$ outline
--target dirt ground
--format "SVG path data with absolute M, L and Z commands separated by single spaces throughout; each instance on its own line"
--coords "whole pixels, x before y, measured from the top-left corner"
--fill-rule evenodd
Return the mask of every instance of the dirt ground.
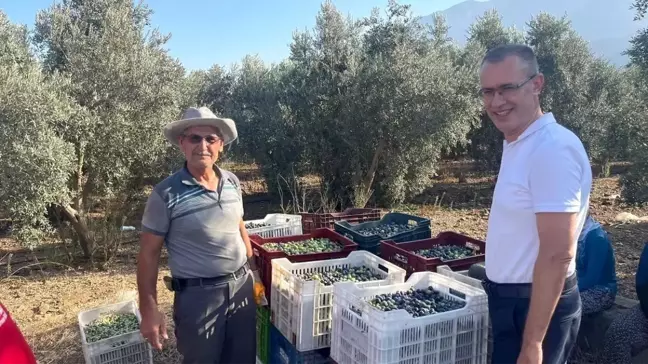
M 69 364 L 83 363 L 77 315 L 80 311 L 115 302 L 125 298 L 133 298 L 136 290 L 135 273 L 137 247 L 135 234 L 127 237 L 118 257 L 102 269 L 89 269 L 87 263 L 78 259 L 68 260 L 60 257 L 61 248 L 54 244 L 36 254 L 21 252 L 11 237 L 0 238 L 0 299 L 7 307 L 27 337 L 40 362 L 44 364 L 54 363 Z M 433 234 L 448 230 L 459 232 L 481 239 L 485 238 L 489 204 L 493 186 L 492 178 L 470 178 L 461 184 L 450 174 L 439 177 L 434 185 L 409 204 L 402 206 L 397 210 L 410 212 L 431 218 Z M 616 221 L 617 214 L 625 212 L 640 216 L 648 215 L 648 209 L 630 208 L 619 202 L 618 177 L 596 179 L 592 201 L 592 213 L 607 229 L 614 245 L 620 294 L 634 299 L 634 273 L 644 242 L 648 240 L 648 224 Z M 263 195 L 264 188 L 260 178 L 253 167 L 245 166 L 235 170 L 242 182 L 246 201 L 246 219 L 260 218 L 271 212 L 281 212 L 280 206 Z M 154 362 L 164 364 L 179 363 L 179 354 L 175 351 L 171 318 L 172 295 L 161 283 L 161 277 L 167 274 L 165 257 L 162 258 L 158 293 L 161 306 L 167 315 L 170 339 L 163 351 L 154 353 Z

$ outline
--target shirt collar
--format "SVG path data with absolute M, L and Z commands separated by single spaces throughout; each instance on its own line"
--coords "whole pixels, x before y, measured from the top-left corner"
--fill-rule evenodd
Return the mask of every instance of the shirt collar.
M 183 167 L 180 172 L 181 178 L 182 183 L 186 185 L 192 186 L 196 186 L 200 185 L 195 178 L 189 171 L 187 167 L 187 163 L 185 160 Z M 219 178 L 219 186 L 222 182 L 222 172 L 218 166 L 214 165 L 214 169 L 216 173 Z
M 504 147 L 517 143 L 533 134 L 541 129 L 546 126 L 557 122 L 552 112 L 549 112 L 544 114 L 529 125 L 525 131 L 514 141 L 509 143 L 504 139 Z

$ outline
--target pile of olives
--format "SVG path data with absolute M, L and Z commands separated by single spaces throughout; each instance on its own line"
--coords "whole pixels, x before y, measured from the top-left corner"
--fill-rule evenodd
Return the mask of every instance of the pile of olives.
M 139 330 L 139 323 L 135 314 L 131 313 L 105 313 L 84 327 L 87 342 L 91 343 Z
M 335 268 L 336 269 L 323 272 L 311 272 L 298 275 L 299 278 L 309 281 L 314 280 L 320 281 L 324 286 L 329 286 L 337 282 L 349 281 L 356 282 L 362 282 L 376 280 L 383 280 L 382 276 L 374 272 L 371 268 L 364 266 L 355 267 Z
M 437 291 L 430 287 L 423 289 L 417 289 L 411 288 L 410 290 L 378 295 L 369 301 L 372 306 L 383 311 L 388 311 L 404 309 L 414 317 L 421 317 L 459 309 L 465 307 L 465 302 L 452 300 L 444 297 Z
M 246 229 L 253 229 L 265 227 L 271 226 L 270 224 L 266 223 L 260 223 L 250 222 L 245 224 Z
M 475 255 L 475 251 L 470 248 L 465 246 L 449 245 L 437 245 L 428 249 L 423 249 L 415 251 L 414 253 L 420 256 L 427 258 L 439 258 L 443 261 L 446 261 L 464 258 Z
M 356 232 L 365 237 L 377 235 L 383 238 L 387 238 L 416 228 L 415 226 L 404 224 L 388 223 L 369 228 L 358 229 Z
M 267 250 L 272 252 L 281 251 L 288 255 L 300 255 L 316 253 L 333 252 L 342 251 L 342 246 L 336 242 L 326 238 L 311 238 L 311 239 L 300 241 L 292 241 L 284 243 L 267 243 L 262 246 Z

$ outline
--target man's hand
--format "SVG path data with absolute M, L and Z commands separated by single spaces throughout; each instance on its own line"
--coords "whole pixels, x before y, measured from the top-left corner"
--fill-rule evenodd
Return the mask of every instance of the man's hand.
M 140 248 L 137 265 L 137 282 L 139 298 L 139 307 L 142 317 L 140 328 L 141 333 L 149 342 L 154 347 L 159 350 L 163 349 L 160 335 L 167 340 L 166 326 L 163 315 L 159 312 L 157 304 L 157 291 L 156 287 L 158 274 L 158 262 L 164 240 L 165 239 L 161 236 L 146 232 L 142 232 L 140 238 Z
M 537 343 L 535 344 L 527 344 L 523 345 L 522 349 L 517 361 L 517 364 L 542 364 L 543 360 L 542 343 Z
M 257 305 L 262 306 L 267 306 L 268 302 L 265 293 L 265 288 L 261 280 L 258 270 L 252 270 L 253 282 L 254 289 L 253 287 L 255 301 Z
M 155 349 L 160 350 L 163 348 L 162 339 L 168 340 L 165 318 L 163 313 L 156 308 L 148 310 L 148 312 L 142 311 L 142 320 L 140 326 L 140 331 L 143 336 Z

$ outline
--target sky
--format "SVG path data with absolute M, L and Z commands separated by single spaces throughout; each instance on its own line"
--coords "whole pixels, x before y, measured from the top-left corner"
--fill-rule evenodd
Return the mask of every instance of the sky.
M 171 33 L 171 38 L 166 46 L 172 56 L 178 58 L 188 70 L 206 69 L 215 64 L 226 66 L 239 61 L 247 54 L 258 54 L 265 62 L 278 62 L 288 56 L 293 31 L 312 29 L 322 1 L 315 0 L 145 0 L 153 12 L 151 24 L 165 34 Z M 55 0 L 0 0 L 0 9 L 6 13 L 12 22 L 24 24 L 32 28 L 39 10 L 48 8 Z M 370 15 L 372 8 L 377 7 L 384 11 L 389 0 L 333 0 L 334 4 L 343 14 L 358 18 Z M 400 0 L 399 3 L 411 5 L 411 10 L 415 15 L 426 16 L 436 11 L 445 10 L 463 0 Z

